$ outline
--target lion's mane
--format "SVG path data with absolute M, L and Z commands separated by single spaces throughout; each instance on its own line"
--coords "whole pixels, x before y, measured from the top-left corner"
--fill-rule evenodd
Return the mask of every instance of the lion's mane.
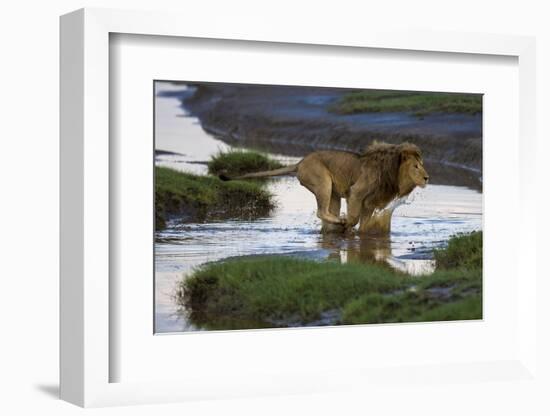
M 373 143 L 368 146 L 360 157 L 364 169 L 369 170 L 372 175 L 368 175 L 377 179 L 372 189 L 376 193 L 375 200 L 387 200 L 392 199 L 398 196 L 400 187 L 400 183 L 399 170 L 401 163 L 406 157 L 411 156 L 421 159 L 422 155 L 420 149 L 412 143 L 406 142 L 397 145 L 374 141 Z

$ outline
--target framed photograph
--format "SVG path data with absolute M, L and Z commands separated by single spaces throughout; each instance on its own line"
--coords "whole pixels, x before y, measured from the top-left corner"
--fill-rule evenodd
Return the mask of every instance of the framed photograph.
M 360 324 L 482 319 L 482 94 L 223 83 L 154 80 L 155 207 L 155 334 L 199 331 L 328 326 Z
M 237 35 L 224 24 L 209 27 L 193 21 L 182 27 L 180 17 L 172 14 L 85 9 L 61 17 L 61 398 L 81 406 L 96 406 L 337 391 L 383 390 L 399 380 L 397 388 L 434 383 L 464 383 L 475 388 L 503 382 L 536 384 L 536 275 L 534 253 L 536 218 L 528 216 L 535 156 L 535 51 L 533 38 L 460 33 L 386 32 L 373 28 L 358 34 L 287 31 L 268 26 Z

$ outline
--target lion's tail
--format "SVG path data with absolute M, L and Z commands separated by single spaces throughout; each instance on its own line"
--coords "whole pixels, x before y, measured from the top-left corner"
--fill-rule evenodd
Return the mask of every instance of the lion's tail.
M 296 172 L 297 168 L 298 168 L 298 164 L 294 164 L 296 165 L 291 165 L 281 168 L 273 170 L 253 173 L 251 173 L 235 177 L 230 177 L 226 175 L 222 174 L 219 175 L 219 178 L 224 181 L 243 179 L 268 177 L 277 176 L 283 175 Z

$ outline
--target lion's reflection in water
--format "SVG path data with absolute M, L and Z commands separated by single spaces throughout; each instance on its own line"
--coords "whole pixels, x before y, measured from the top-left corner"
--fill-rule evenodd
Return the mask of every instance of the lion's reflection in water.
M 326 234 L 321 236 L 320 246 L 329 252 L 328 259 L 345 263 L 363 263 L 383 265 L 403 272 L 413 276 L 425 275 L 433 272 L 435 268 L 435 261 L 431 259 L 408 258 L 403 256 L 397 257 L 392 254 L 392 247 L 391 240 L 386 237 L 369 237 L 357 235 L 346 238 L 332 234 Z

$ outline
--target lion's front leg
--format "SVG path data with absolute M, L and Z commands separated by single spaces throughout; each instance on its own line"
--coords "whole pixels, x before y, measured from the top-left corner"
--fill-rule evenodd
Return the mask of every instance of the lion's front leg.
M 346 228 L 353 228 L 359 222 L 363 203 L 363 200 L 361 199 L 361 195 L 351 195 L 347 200 L 347 215 L 345 225 Z
M 349 196 L 347 200 L 348 204 L 347 211 L 347 217 L 345 223 L 346 228 L 351 228 L 355 226 L 359 221 L 361 213 L 363 206 L 363 202 L 368 195 L 371 188 L 369 179 L 367 177 L 361 178 L 350 188 L 350 192 Z
M 369 221 L 372 217 L 374 212 L 374 208 L 373 208 L 369 205 L 366 203 L 364 203 L 363 208 L 361 212 L 359 224 L 359 233 L 364 234 L 368 232 L 368 227 Z

